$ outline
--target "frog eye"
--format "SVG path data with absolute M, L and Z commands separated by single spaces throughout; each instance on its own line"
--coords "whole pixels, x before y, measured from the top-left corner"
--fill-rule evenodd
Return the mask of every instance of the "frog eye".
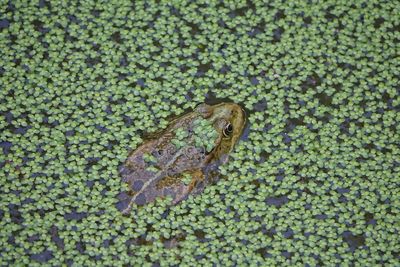
M 225 127 L 223 131 L 224 136 L 227 137 L 228 137 L 232 134 L 233 130 L 233 127 L 229 122 Z

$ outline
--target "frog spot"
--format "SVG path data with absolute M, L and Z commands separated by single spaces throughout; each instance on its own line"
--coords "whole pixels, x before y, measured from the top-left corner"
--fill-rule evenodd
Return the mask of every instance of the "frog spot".
M 163 156 L 164 151 L 161 149 L 157 150 L 155 150 L 152 152 L 151 153 L 155 158 L 159 158 Z
M 142 183 L 144 182 L 140 180 L 136 180 L 133 184 L 132 188 L 134 191 L 138 191 L 142 188 L 144 183 Z
M 135 202 L 136 204 L 141 206 L 146 204 L 146 197 L 144 193 L 139 194 L 135 199 Z

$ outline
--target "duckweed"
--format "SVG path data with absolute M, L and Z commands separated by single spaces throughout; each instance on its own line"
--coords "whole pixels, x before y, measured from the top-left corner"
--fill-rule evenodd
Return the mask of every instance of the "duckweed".
M 192 180 L 192 175 L 189 174 L 189 173 L 184 173 L 182 176 L 182 180 L 181 178 L 182 182 L 186 185 L 189 185 Z
M 199 148 L 204 148 L 205 152 L 210 152 L 213 148 L 217 139 L 218 135 L 217 131 L 209 120 L 201 118 L 194 120 L 194 134 L 193 132 L 195 146 Z
M 261 1 L 181 1 L 168 3 L 161 1 L 12 1 L 0 5 L 0 150 L 0 265 L 59 266 L 125 265 L 138 266 L 235 265 L 268 266 L 323 265 L 398 266 L 400 253 L 399 230 L 400 182 L 399 115 L 400 110 L 398 49 L 399 35 L 399 5 L 394 1 L 287 1 L 273 0 L 265 3 Z M 169 116 L 181 114 L 201 103 L 228 100 L 242 104 L 247 110 L 249 124 L 228 163 L 219 168 L 225 178 L 206 188 L 203 194 L 188 199 L 173 207 L 168 207 L 168 198 L 141 208 L 134 207 L 130 216 L 123 216 L 116 205 L 125 186 L 117 172 L 131 149 L 140 145 L 142 134 L 162 129 L 167 125 Z

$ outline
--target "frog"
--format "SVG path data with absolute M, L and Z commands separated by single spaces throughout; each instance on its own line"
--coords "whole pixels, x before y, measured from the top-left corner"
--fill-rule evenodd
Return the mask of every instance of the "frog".
M 123 214 L 128 214 L 131 210 L 133 205 L 143 206 L 153 202 L 158 198 L 169 198 L 172 205 L 176 205 L 191 195 L 197 195 L 203 192 L 206 186 L 216 182 L 220 176 L 218 170 L 219 166 L 228 162 L 229 155 L 233 150 L 236 143 L 240 140 L 246 121 L 246 113 L 240 105 L 232 102 L 224 102 L 212 105 L 204 103 L 197 106 L 193 111 L 186 113 L 171 120 L 165 129 L 147 135 L 142 144 L 135 149 L 131 151 L 119 171 L 122 181 L 128 185 L 128 201 L 124 201 L 126 207 L 121 208 Z

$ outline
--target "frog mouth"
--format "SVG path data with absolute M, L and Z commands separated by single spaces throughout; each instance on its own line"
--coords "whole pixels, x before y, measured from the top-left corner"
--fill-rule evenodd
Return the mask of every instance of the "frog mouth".
M 245 110 L 241 107 L 242 115 L 244 119 L 244 122 L 246 122 L 247 116 L 247 114 Z
M 241 106 L 240 108 L 242 113 L 243 121 L 243 126 L 242 131 L 243 133 L 243 129 L 244 129 L 247 122 L 247 114 L 245 110 L 245 108 L 244 110 Z M 241 132 L 240 134 L 242 134 Z

